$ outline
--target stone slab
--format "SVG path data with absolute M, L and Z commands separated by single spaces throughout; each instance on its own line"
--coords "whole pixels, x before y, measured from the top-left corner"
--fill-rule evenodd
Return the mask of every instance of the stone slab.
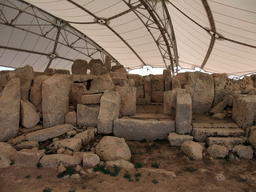
M 85 95 L 81 96 L 81 104 L 99 104 L 100 102 L 100 100 L 102 96 L 102 94 L 93 94 L 91 95 Z
M 192 141 L 193 139 L 193 137 L 189 135 L 180 135 L 176 133 L 170 133 L 168 137 L 168 139 L 171 147 L 172 146 L 178 147 L 180 146 L 186 141 Z
M 211 128 L 214 126 L 212 124 L 208 123 L 193 123 L 192 126 L 193 124 L 193 128 Z
M 175 131 L 175 125 L 174 121 L 146 121 L 131 119 L 118 119 L 114 121 L 114 127 L 113 131 L 115 136 L 122 137 L 128 140 L 140 140 L 144 139 L 148 140 L 163 139 L 167 138 L 168 134 Z
M 222 145 L 228 147 L 230 149 L 234 148 L 233 147 L 233 146 L 241 144 L 245 142 L 245 139 L 240 137 L 208 137 L 206 140 L 206 141 L 209 146 L 214 145 Z

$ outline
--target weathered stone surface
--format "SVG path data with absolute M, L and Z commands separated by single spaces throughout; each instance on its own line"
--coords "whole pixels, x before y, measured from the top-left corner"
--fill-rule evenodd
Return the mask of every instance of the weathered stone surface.
M 177 94 L 176 113 L 176 118 L 175 116 L 176 124 L 176 132 L 180 134 L 186 134 L 186 133 L 190 134 L 192 130 L 191 121 L 192 123 L 192 101 L 189 93 L 179 93 Z
M 107 75 L 104 75 L 96 77 L 92 80 L 90 90 L 114 90 L 115 88 L 115 86 L 111 78 L 109 78 L 111 77 Z
M 175 115 L 176 113 L 177 94 L 180 93 L 186 93 L 186 90 L 184 89 L 174 89 L 176 90 L 165 91 L 164 94 L 164 114 L 169 115 Z
M 229 100 L 227 99 L 224 100 L 215 105 L 209 112 L 211 114 L 221 113 L 225 108 L 228 104 L 229 102 Z
M 43 124 L 44 128 L 51 127 L 55 125 L 62 124 L 64 123 L 65 119 L 65 114 L 68 112 L 69 98 L 70 81 L 63 75 L 55 75 L 43 81 L 42 88 L 42 98 L 43 120 Z
M 106 68 L 108 74 L 111 70 L 111 63 L 112 57 L 108 55 L 105 56 L 105 61 L 104 65 Z
M 223 119 L 227 116 L 223 113 L 217 113 L 213 115 L 212 118 L 217 119 Z
M 92 94 L 90 95 L 83 95 L 81 98 L 81 104 L 99 104 L 100 102 L 100 100 L 102 96 L 102 94 Z
M 121 98 L 121 104 L 120 111 L 122 115 L 132 116 L 135 115 L 136 111 L 136 88 L 134 87 L 125 87 L 117 86 L 116 89 L 116 91 L 120 94 Z
M 87 105 L 78 104 L 77 107 L 77 125 L 82 126 L 89 126 L 96 127 L 98 122 L 99 110 L 98 108 L 94 108 L 86 106 Z
M 213 75 L 214 83 L 214 97 L 213 106 L 215 106 L 222 101 L 223 101 L 224 95 L 224 87 L 225 89 L 227 78 L 228 80 L 227 74 L 213 74 L 212 77 Z
M 36 141 L 41 142 L 51 138 L 57 137 L 71 130 L 73 130 L 73 125 L 69 124 L 65 124 L 61 125 L 57 125 L 53 127 L 45 129 L 44 129 L 30 133 L 29 132 L 26 136 L 26 139 L 29 141 Z
M 131 152 L 128 146 L 125 141 L 125 139 L 116 137 L 108 136 L 104 136 L 97 146 L 96 147 L 96 154 L 98 154 L 101 160 L 108 161 L 114 161 L 119 159 L 123 159 L 124 160 L 129 161 L 131 157 Z
M 219 136 L 220 137 L 233 137 L 244 136 L 245 133 L 244 130 L 243 130 L 239 128 L 193 128 L 192 134 L 193 134 L 195 140 L 199 142 L 205 142 L 207 137 Z
M 93 75 L 102 75 L 107 73 L 107 71 L 106 67 L 105 67 L 100 59 L 92 59 L 89 63 L 90 74 Z
M 17 152 L 15 158 L 15 166 L 26 167 L 32 167 L 36 168 L 39 161 L 42 156 L 44 156 L 44 150 L 25 149 L 24 149 L 22 150 Z
M 13 147 L 15 148 L 15 149 L 19 151 L 23 149 L 28 149 L 39 148 L 39 144 L 38 141 L 24 141 L 26 142 L 21 142 L 21 143 Z
M 16 149 L 15 149 L 10 145 L 4 142 L 0 142 L 0 156 L 1 154 L 3 158 L 4 157 L 9 161 L 7 162 L 11 163 L 11 161 L 15 160 L 15 156 L 17 152 Z
M 76 134 L 74 138 L 78 138 L 82 140 L 82 145 L 86 145 L 89 144 L 93 139 L 94 141 L 95 136 L 95 132 L 98 130 L 94 128 L 93 129 L 89 129 L 80 133 Z
M 41 114 L 42 112 L 42 82 L 48 78 L 49 78 L 49 77 L 45 75 L 41 75 L 39 76 L 38 76 L 33 79 L 33 83 L 31 87 L 30 94 L 30 99 L 31 103 L 37 107 L 37 109 Z
M 71 69 L 72 71 L 72 75 L 86 75 L 87 73 L 88 64 L 86 60 L 80 59 L 76 59 L 72 65 Z
M 133 119 L 116 119 L 114 122 L 114 131 L 113 131 L 115 136 L 122 137 L 127 140 L 140 140 L 144 139 L 148 140 L 163 139 L 167 138 L 168 134 L 175 131 L 175 125 L 174 121 L 145 121 Z
M 71 111 L 73 112 L 68 112 L 65 116 L 65 124 L 71 124 L 75 126 L 77 125 L 77 115 L 75 111 Z
M 81 99 L 84 94 L 85 94 L 87 90 L 84 84 L 82 83 L 74 83 L 70 85 L 70 89 L 69 94 L 70 105 L 72 105 L 77 106 L 75 105 L 81 103 Z
M 181 88 L 181 84 L 178 78 L 174 77 L 172 79 L 172 89 Z
M 226 137 L 228 138 L 222 137 L 208 137 L 206 140 L 206 141 L 209 146 L 214 145 L 222 145 L 228 147 L 230 149 L 234 148 L 233 147 L 233 146 L 241 144 L 245 142 L 246 141 L 242 138 L 236 137 Z
M 232 115 L 232 119 L 236 122 L 238 126 L 244 128 L 244 129 L 250 126 L 254 125 L 254 122 L 256 114 L 256 109 L 255 111 L 256 105 L 256 95 L 234 95 L 233 106 Z
M 138 86 L 140 87 L 136 87 L 136 98 L 144 98 L 145 94 L 144 93 L 144 86 Z
M 195 160 L 201 160 L 203 157 L 202 150 L 203 152 L 204 147 L 201 145 L 195 142 L 191 141 L 188 141 L 184 142 L 181 146 L 181 151 L 186 154 L 189 158 L 191 158 Z
M 72 156 L 64 154 L 54 154 L 52 155 L 47 155 L 43 156 L 39 162 L 41 163 L 43 168 L 56 168 L 61 164 L 62 164 L 66 167 L 68 167 L 78 165 L 81 163 L 81 159 L 77 157 Z
M 213 122 L 212 127 L 217 128 L 239 128 L 239 126 L 235 123 L 214 123 Z
M 163 95 L 163 91 L 152 91 L 151 96 L 151 101 L 157 103 L 163 103 L 164 102 Z
M 55 141 L 50 145 L 50 149 L 51 148 L 55 150 L 58 150 L 60 148 L 70 149 L 76 152 L 79 151 L 80 151 L 80 149 L 82 145 L 82 140 L 78 138 L 67 138 L 69 139 L 58 140 L 60 141 Z
M 123 73 L 127 73 L 127 71 L 123 65 L 117 65 L 113 66 L 111 70 L 114 72 Z
M 207 151 L 211 157 L 216 158 L 224 158 L 227 154 L 228 156 L 229 150 L 227 147 L 221 145 L 211 145 L 208 149 L 207 147 Z
M 121 167 L 127 169 L 133 169 L 134 167 L 135 166 L 131 163 L 122 159 L 119 159 L 115 161 L 106 161 L 106 165 L 108 166 L 115 167 L 113 166 Z
M 181 146 L 184 142 L 188 141 L 192 141 L 193 139 L 193 137 L 189 135 L 180 135 L 175 133 L 171 133 L 168 135 L 168 139 L 171 147 L 172 146 L 178 147 Z
M 66 69 L 55 69 L 55 74 L 70 74 L 70 71 Z
M 15 71 L 15 77 L 20 79 L 20 87 L 21 95 L 21 99 L 25 100 L 29 100 L 29 93 L 32 81 L 34 79 L 34 75 L 33 68 L 31 66 L 27 65 L 25 67 L 21 68 L 17 68 Z
M 253 158 L 253 151 L 252 146 L 238 145 L 237 145 L 233 148 L 233 152 L 237 154 L 240 158 L 251 159 Z
M 36 110 L 36 108 L 33 104 L 28 101 L 24 100 L 21 100 L 21 112 L 20 117 L 21 115 L 21 120 L 22 126 L 29 129 L 30 128 L 32 128 L 37 125 L 37 124 L 40 120 L 40 117 Z
M 116 85 L 120 86 L 129 87 L 130 86 L 129 81 L 127 78 L 123 77 L 111 77 L 112 80 L 115 86 Z
M 151 104 L 151 77 L 149 76 L 144 76 L 143 79 L 144 84 L 144 88 L 145 94 L 146 104 L 149 104 L 147 105 Z
M 133 79 L 135 83 L 135 87 L 137 87 L 141 86 L 143 81 L 143 77 L 137 74 L 128 74 L 127 77 L 129 79 Z
M 83 153 L 83 167 L 86 168 L 92 168 L 99 164 L 100 163 L 100 159 L 98 155 L 90 152 L 87 152 Z
M 96 76 L 92 75 L 71 75 L 71 80 L 75 83 L 82 83 L 93 80 Z
M 112 78 L 114 77 L 115 78 L 123 78 L 127 79 L 127 74 L 125 73 L 114 72 L 111 72 L 107 74 Z
M 208 123 L 193 123 L 193 128 L 211 128 L 214 126 L 212 124 Z
M 186 72 L 187 83 L 186 88 L 188 93 L 190 93 L 192 100 L 193 112 L 196 113 L 205 113 L 209 111 L 211 109 L 214 97 L 214 83 L 213 79 L 209 74 L 198 72 Z
M 119 93 L 115 91 L 112 91 L 106 90 L 103 95 L 101 99 L 100 109 L 98 117 L 98 124 L 97 122 L 98 133 L 108 134 L 113 132 L 113 121 L 118 118 L 119 114 L 120 106 L 121 102 L 121 98 Z
M 256 131 L 255 130 L 253 131 L 252 132 L 249 137 L 249 141 L 251 145 L 252 145 L 255 150 L 256 148 Z
M 11 161 L 7 159 L 4 155 L 0 154 L 0 168 L 5 168 L 10 167 L 10 165 Z
M 20 101 L 21 97 L 20 88 L 20 80 L 17 78 L 15 78 L 10 80 L 3 90 L 0 95 L 0 142 L 5 141 L 14 137 L 18 135 L 20 116 Z

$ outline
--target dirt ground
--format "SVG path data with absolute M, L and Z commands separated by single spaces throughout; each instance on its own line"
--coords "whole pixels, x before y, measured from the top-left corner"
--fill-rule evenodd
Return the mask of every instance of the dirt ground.
M 0 169 L 0 192 L 92 192 L 108 192 L 113 191 L 124 192 L 128 191 L 141 192 L 149 192 L 153 191 L 162 192 L 196 192 L 214 192 L 218 191 L 225 192 L 256 192 L 256 161 L 255 156 L 252 160 L 240 159 L 212 159 L 204 150 L 204 155 L 203 160 L 197 161 L 190 159 L 182 153 L 179 147 L 170 147 L 168 140 L 156 141 L 127 141 L 132 153 L 131 163 L 143 166 L 142 168 L 130 169 L 122 168 L 116 177 L 100 172 L 93 172 L 86 176 L 82 174 L 80 180 L 69 178 L 57 178 L 58 173 L 56 169 L 36 168 L 22 168 L 14 166 Z M 210 116 L 204 115 L 193 116 L 193 122 L 233 122 L 229 117 L 221 121 L 213 120 Z M 164 170 L 174 172 L 176 176 L 154 172 L 157 170 Z M 216 180 L 216 174 L 223 174 L 226 178 L 221 181 Z M 91 144 L 94 146 L 101 140 L 102 136 L 98 135 L 95 142 Z M 114 168 L 107 168 L 113 172 Z

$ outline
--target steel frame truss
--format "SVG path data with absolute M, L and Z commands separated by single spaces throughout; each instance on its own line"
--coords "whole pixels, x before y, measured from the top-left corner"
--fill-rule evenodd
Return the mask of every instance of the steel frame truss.
M 54 42 L 51 53 L 38 52 L 38 51 L 22 49 L 22 45 L 19 47 L 11 47 L 7 45 L 0 45 L 0 48 L 9 50 L 13 50 L 19 52 L 26 52 L 31 54 L 35 54 L 47 56 L 49 59 L 49 63 L 45 69 L 49 68 L 53 59 L 57 59 L 56 58 L 72 62 L 73 60 L 67 57 L 58 55 L 57 50 L 57 46 L 60 45 L 66 47 L 75 51 L 83 55 L 88 58 L 93 59 L 94 54 L 100 54 L 102 60 L 104 61 L 106 55 L 111 56 L 113 62 L 119 62 L 113 57 L 105 50 L 95 42 L 84 34 L 74 28 L 66 22 L 22 0 L 16 0 L 22 3 L 27 6 L 21 10 L 13 1 L 6 0 L 7 3 L 0 2 L 0 6 L 12 9 L 17 11 L 17 15 L 13 15 L 7 14 L 0 10 L 1 17 L 0 18 L 0 25 L 14 28 L 25 32 L 30 33 Z M 22 14 L 26 14 L 33 17 L 37 24 L 26 23 L 18 24 L 15 22 Z M 76 46 L 77 41 L 83 41 L 85 46 L 82 47 Z M 33 31 L 26 28 L 29 26 L 38 27 L 39 30 Z M 49 36 L 48 33 L 55 31 L 55 36 Z M 70 40 L 68 36 L 76 37 L 76 40 Z M 47 31 L 42 30 L 46 26 L 51 28 Z M 61 43 L 59 40 L 60 36 L 61 36 L 63 40 Z

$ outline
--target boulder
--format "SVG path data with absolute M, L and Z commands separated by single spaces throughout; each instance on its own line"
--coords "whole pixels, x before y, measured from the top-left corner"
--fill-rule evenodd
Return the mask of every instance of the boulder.
M 81 163 L 81 159 L 77 157 L 64 154 L 54 154 L 52 155 L 46 155 L 41 158 L 39 162 L 41 163 L 43 168 L 56 168 L 61 164 L 62 164 L 66 167 L 70 167 L 72 166 L 79 165 Z
M 29 93 L 31 86 L 33 78 L 34 80 L 34 75 L 33 68 L 29 65 L 24 66 L 26 67 L 21 68 L 17 68 L 15 71 L 15 77 L 20 79 L 20 87 L 21 95 L 21 99 L 25 100 L 29 100 Z
M 104 75 L 96 77 L 91 81 L 91 85 L 90 90 L 114 90 L 115 88 L 115 86 L 111 78 L 107 75 Z
M 33 104 L 28 101 L 24 100 L 21 100 L 21 112 L 20 117 L 21 115 L 21 120 L 22 126 L 29 129 L 35 127 L 40 120 L 40 117 L 36 110 L 36 108 Z
M 87 152 L 83 153 L 83 167 L 86 168 L 92 168 L 99 164 L 100 163 L 100 159 L 98 155 L 90 152 Z
M 227 154 L 228 156 L 229 150 L 227 147 L 219 145 L 211 145 L 207 150 L 207 151 L 211 157 L 216 158 L 224 158 Z
M 71 69 L 72 71 L 72 75 L 85 75 L 87 74 L 87 70 L 88 66 L 87 61 L 82 59 L 76 59 L 72 65 Z
M 100 111 L 99 111 L 97 127 L 98 129 L 98 133 L 108 134 L 113 132 L 113 126 L 114 120 L 118 118 L 119 114 L 121 100 L 119 92 L 106 90 L 101 98 Z
M 99 110 L 98 108 L 94 108 L 86 106 L 87 105 L 78 104 L 77 107 L 77 125 L 82 126 L 87 126 L 96 127 L 98 122 Z
M 1 154 L 0 155 L 0 168 L 5 168 L 10 167 L 10 165 L 11 161 L 6 158 L 6 157 Z
M 82 83 L 73 83 L 70 85 L 69 98 L 70 105 L 74 105 L 75 106 L 80 103 L 81 103 L 81 99 L 84 94 L 85 94 L 87 90 L 85 85 Z
M 70 83 L 71 83 L 67 77 L 63 75 L 55 75 L 43 81 L 42 88 L 42 98 L 43 120 L 43 124 L 44 128 L 51 127 L 55 125 L 62 124 L 64 124 L 65 120 L 65 115 L 68 111 L 69 101 L 69 95 Z
M 42 113 L 42 82 L 48 78 L 49 78 L 49 77 L 45 75 L 41 75 L 39 76 L 38 76 L 33 79 L 33 83 L 31 87 L 30 94 L 30 100 L 33 105 L 36 106 L 37 110 L 41 113 Z
M 125 87 L 117 86 L 116 89 L 116 91 L 120 94 L 121 98 L 121 104 L 120 111 L 123 116 L 131 116 L 135 115 L 136 111 L 136 88 L 134 87 Z
M 240 157 L 238 158 L 252 159 L 253 157 L 253 151 L 252 146 L 238 145 L 237 145 L 233 148 L 233 152 L 235 153 Z
M 66 139 L 55 141 L 51 144 L 50 145 L 49 147 L 55 150 L 58 150 L 59 148 L 63 148 L 73 151 L 71 152 L 75 152 L 80 151 L 80 149 L 82 146 L 82 140 L 78 138 L 70 138 Z
M 25 149 L 24 149 L 22 150 L 17 152 L 15 158 L 15 166 L 26 167 L 32 167 L 36 168 L 38 163 L 41 158 L 41 157 L 45 155 L 44 150 Z
M 60 136 L 61 135 L 65 134 L 65 133 L 74 129 L 73 125 L 69 124 L 64 124 L 62 125 L 57 125 L 53 127 L 45 129 L 44 129 L 30 133 L 29 132 L 26 136 L 26 139 L 29 141 L 36 141 L 40 142 L 45 141 L 48 139 Z
M 127 72 L 124 66 L 120 64 L 118 65 L 112 66 L 111 71 L 114 72 L 123 73 L 127 73 Z
M 39 144 L 38 141 L 24 141 L 26 142 L 21 142 L 21 143 L 13 147 L 15 148 L 15 149 L 19 151 L 23 149 L 28 149 L 39 148 Z
M 255 150 L 256 148 L 256 130 L 255 130 L 250 134 L 249 139 L 249 141 L 251 145 L 252 145 Z
M 202 152 L 204 148 L 203 146 L 198 143 L 191 141 L 188 141 L 184 142 L 181 146 L 181 151 L 186 154 L 189 158 L 191 158 L 195 160 L 202 160 L 203 156 Z
M 198 114 L 202 113 L 206 113 L 211 109 L 214 97 L 214 82 L 212 76 L 208 74 L 199 72 L 186 72 L 187 83 L 186 88 L 187 92 L 190 93 L 192 100 L 193 112 Z
M 168 138 L 170 145 L 171 146 L 180 147 L 183 143 L 187 141 L 191 141 L 193 140 L 193 136 L 187 135 L 180 135 L 176 133 L 169 133 Z
M 133 169 L 135 166 L 131 163 L 122 159 L 119 159 L 115 161 L 106 161 L 106 165 L 108 166 L 115 167 L 113 166 L 121 167 L 125 169 Z
M 8 83 L 3 90 L 0 95 L 0 142 L 2 141 L 6 141 L 18 135 L 19 128 L 20 114 L 20 101 L 21 95 L 20 88 L 20 80 L 17 78 L 12 78 Z
M 14 148 L 9 144 L 4 142 L 0 142 L 0 156 L 1 154 L 3 158 L 4 156 L 8 161 L 10 163 L 15 160 L 15 156 L 17 152 L 15 148 Z
M 78 125 L 77 124 L 77 115 L 75 111 L 71 111 L 73 112 L 68 112 L 65 116 L 65 124 L 70 124 L 74 126 Z
M 97 146 L 96 147 L 96 154 L 98 154 L 101 160 L 108 161 L 114 161 L 119 159 L 123 159 L 124 160 L 129 161 L 131 157 L 131 152 L 128 146 L 125 141 L 125 139 L 116 137 L 108 136 L 104 136 Z

